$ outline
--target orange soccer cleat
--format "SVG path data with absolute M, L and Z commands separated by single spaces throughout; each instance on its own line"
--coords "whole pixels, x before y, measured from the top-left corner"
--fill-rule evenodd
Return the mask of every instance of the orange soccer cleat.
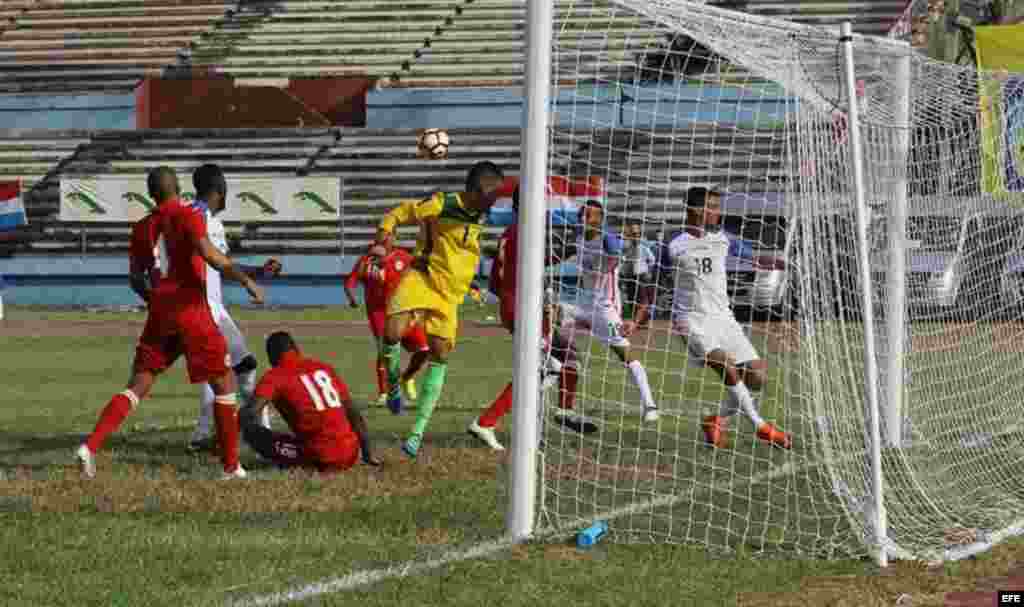
M 756 434 L 758 438 L 769 443 L 773 446 L 785 449 L 792 449 L 792 439 L 790 435 L 776 428 L 771 424 L 766 422 L 759 427 Z
M 703 420 L 702 427 L 704 434 L 706 444 L 711 447 L 720 448 L 725 447 L 725 439 L 724 432 L 726 420 L 720 416 L 708 416 Z

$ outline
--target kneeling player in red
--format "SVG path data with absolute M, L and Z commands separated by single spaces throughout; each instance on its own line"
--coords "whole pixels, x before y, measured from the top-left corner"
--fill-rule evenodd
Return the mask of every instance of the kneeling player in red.
M 415 257 L 405 249 L 388 244 L 371 246 L 369 252 L 358 260 L 344 284 L 345 293 L 352 307 L 358 307 L 352 291 L 359 282 L 363 285 L 366 311 L 371 331 L 377 343 L 376 369 L 378 385 L 378 405 L 386 403 L 389 390 L 386 365 L 383 353 L 383 338 L 389 300 L 405 272 L 411 267 Z M 425 330 L 421 323 L 414 323 L 409 326 L 401 341 L 403 348 L 412 355 L 407 368 L 401 376 L 401 387 L 407 399 L 414 402 L 417 397 L 415 376 L 428 359 L 429 347 Z
M 361 453 L 364 463 L 379 465 L 380 461 L 373 457 L 366 422 L 353 403 L 346 385 L 331 366 L 310 357 L 303 357 L 289 332 L 276 332 L 267 337 L 266 348 L 272 368 L 265 373 L 255 389 L 254 402 L 244 407 L 240 413 L 240 423 L 244 441 L 259 454 L 282 467 L 301 466 L 314 467 L 323 473 L 341 472 L 352 467 Z M 272 432 L 260 423 L 263 408 L 274 405 L 291 430 L 292 434 Z

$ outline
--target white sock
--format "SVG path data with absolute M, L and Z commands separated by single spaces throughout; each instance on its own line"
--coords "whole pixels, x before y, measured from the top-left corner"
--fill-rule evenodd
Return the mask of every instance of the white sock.
M 640 392 L 645 410 L 658 408 L 654 401 L 649 383 L 647 374 L 643 366 L 638 360 L 633 360 L 628 365 L 634 383 Z
M 741 411 L 748 417 L 756 429 L 764 424 L 764 420 L 760 417 L 753 399 L 747 387 L 742 382 L 732 386 L 727 386 L 728 396 L 728 400 L 732 401 L 732 406 Z
M 213 419 L 213 405 L 215 396 L 210 384 L 203 384 L 201 389 L 199 411 L 196 429 L 196 434 L 200 436 L 212 435 Z
M 253 402 L 256 383 L 256 374 L 254 370 L 246 373 L 237 374 L 239 389 L 242 399 L 244 405 Z M 269 408 L 264 408 L 261 414 L 260 425 L 267 429 L 271 429 L 270 418 L 270 412 Z

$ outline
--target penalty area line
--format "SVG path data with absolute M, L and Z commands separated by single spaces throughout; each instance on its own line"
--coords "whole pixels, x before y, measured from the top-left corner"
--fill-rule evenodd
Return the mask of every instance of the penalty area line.
M 356 571 L 340 577 L 327 579 L 276 593 L 239 598 L 226 603 L 226 607 L 268 607 L 356 589 L 390 579 L 403 578 L 428 572 L 455 563 L 489 556 L 508 549 L 520 542 L 508 537 L 481 543 L 466 549 L 446 552 L 441 557 L 420 561 L 408 561 L 386 568 Z M 592 524 L 595 519 L 610 520 L 656 508 L 667 506 L 689 497 L 689 493 L 668 495 L 649 501 L 616 509 L 597 516 L 581 518 L 564 524 L 557 528 L 537 533 L 528 541 L 540 541 L 574 535 L 575 530 Z M 747 479 L 737 479 L 705 487 L 701 493 L 730 488 L 744 480 L 751 485 L 767 482 L 821 465 L 822 461 L 811 461 L 800 466 L 791 462 L 778 466 Z

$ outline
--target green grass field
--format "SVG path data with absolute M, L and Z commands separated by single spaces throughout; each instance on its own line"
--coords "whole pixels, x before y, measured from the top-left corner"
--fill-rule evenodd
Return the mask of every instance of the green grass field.
M 429 429 L 424 457 L 414 463 L 403 459 L 396 446 L 413 420 L 368 406 L 368 423 L 386 462 L 380 470 L 361 466 L 332 479 L 267 468 L 245 447 L 242 460 L 253 473 L 251 482 L 224 484 L 210 481 L 220 468 L 215 458 L 184 451 L 197 409 L 196 389 L 186 384 L 180 365 L 166 375 L 100 455 L 98 478 L 84 483 L 72 465 L 71 451 L 92 428 L 101 407 L 124 383 L 141 314 L 60 312 L 9 308 L 2 348 L 7 375 L 0 407 L 0 539 L 0 605 L 222 605 L 411 560 L 422 561 L 499 537 L 502 533 L 504 461 L 466 436 L 465 427 L 511 376 L 511 340 L 498 332 L 467 332 L 452 357 L 446 392 Z M 584 440 L 552 430 L 546 434 L 546 515 L 554 521 L 689 491 L 689 499 L 634 514 L 613 525 L 615 540 L 674 539 L 672 544 L 606 542 L 582 552 L 560 536 L 425 572 L 305 600 L 308 605 L 521 605 L 893 605 L 902 593 L 914 598 L 913 606 L 942 605 L 945 591 L 975 589 L 979 579 L 1004 574 L 1024 548 L 1013 541 L 979 558 L 932 570 L 901 563 L 880 575 L 868 561 L 749 557 L 748 553 L 791 549 L 819 542 L 825 553 L 848 532 L 834 509 L 801 507 L 799 499 L 819 483 L 807 449 L 778 454 L 750 440 L 748 432 L 733 435 L 734 447 L 716 454 L 696 447 L 700 411 L 691 410 L 696 400 L 718 401 L 720 387 L 677 375 L 684 359 L 653 338 L 646 362 L 667 414 L 658 432 L 640 428 L 634 411 L 613 404 L 636 401 L 622 368 L 592 347 L 589 375 L 581 385 L 580 408 L 604 421 L 604 432 Z M 236 314 L 263 364 L 262 336 L 278 327 L 292 329 L 304 350 L 335 365 L 361 403 L 373 400 L 371 341 L 357 312 L 342 309 L 299 311 L 243 310 Z M 797 404 L 780 399 L 789 377 L 777 370 L 763 411 L 799 434 Z M 776 369 L 785 369 L 785 352 L 770 355 Z M 703 544 L 734 549 L 736 553 L 707 552 Z M 494 311 L 468 309 L 467 317 L 481 317 Z M 339 321 L 336 330 L 325 330 L 325 321 Z M 800 471 L 769 476 L 777 469 Z

